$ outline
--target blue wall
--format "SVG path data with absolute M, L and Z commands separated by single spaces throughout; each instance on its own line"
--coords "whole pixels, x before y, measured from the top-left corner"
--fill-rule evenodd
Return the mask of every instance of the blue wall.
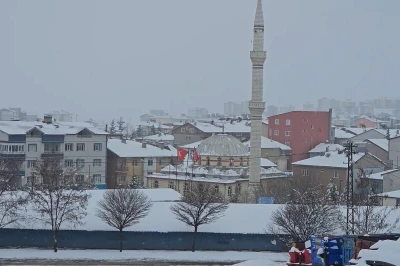
M 25 143 L 26 141 L 26 135 L 9 135 L 9 142 L 12 143 Z
M 211 233 L 197 233 L 197 250 L 242 250 L 265 251 L 287 251 L 287 248 L 274 235 L 260 234 L 233 234 Z M 193 233 L 189 232 L 171 232 L 167 233 L 151 232 L 124 232 L 124 238 L 123 243 L 124 249 L 137 250 L 141 249 L 150 250 L 190 250 L 192 241 Z M 58 239 L 59 248 L 78 249 L 119 249 L 119 231 L 90 231 L 64 230 L 59 232 Z M 0 247 L 19 247 L 52 248 L 52 232 L 48 230 L 12 229 L 0 229 Z M 277 241 L 276 245 L 271 243 L 275 240 Z
M 64 135 L 42 135 L 42 142 L 45 143 L 45 142 L 47 143 L 51 142 L 56 143 L 63 143 L 64 141 Z

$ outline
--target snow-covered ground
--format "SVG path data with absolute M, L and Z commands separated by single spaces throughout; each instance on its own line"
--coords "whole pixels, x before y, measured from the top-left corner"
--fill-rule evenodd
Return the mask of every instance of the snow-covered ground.
M 232 262 L 252 260 L 253 261 L 261 261 L 265 264 L 243 264 L 239 264 L 240 266 L 247 265 L 255 266 L 260 265 L 266 266 L 273 265 L 280 265 L 287 260 L 287 253 L 259 252 L 241 252 L 227 251 L 223 252 L 211 251 L 198 251 L 194 252 L 186 251 L 160 251 L 154 250 L 150 251 L 144 250 L 129 250 L 121 252 L 114 250 L 59 250 L 56 254 L 52 250 L 30 249 L 0 249 L 0 259 L 6 259 L 27 260 L 31 259 L 44 260 L 106 260 L 115 261 L 119 260 L 154 261 L 178 261 L 209 262 Z
M 280 264 L 271 260 L 250 260 L 240 263 L 232 265 L 235 266 L 272 266 L 281 265 L 285 265 L 284 263 Z
M 398 241 L 388 240 L 379 241 L 373 245 L 372 245 L 370 249 L 365 249 L 361 250 L 358 256 L 361 259 L 357 260 L 351 260 L 351 262 L 356 263 L 357 266 L 368 266 L 365 261 L 376 261 L 389 263 L 393 265 L 400 265 L 400 239 L 396 240 Z

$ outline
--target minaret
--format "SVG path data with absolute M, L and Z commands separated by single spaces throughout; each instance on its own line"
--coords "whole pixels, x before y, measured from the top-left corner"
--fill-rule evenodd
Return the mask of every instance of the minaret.
M 251 116 L 251 127 L 250 150 L 249 189 L 254 192 L 254 191 L 260 184 L 260 174 L 261 168 L 260 166 L 261 150 L 262 120 L 262 115 L 265 109 L 265 102 L 263 102 L 263 67 L 266 57 L 266 51 L 264 51 L 264 23 L 262 5 L 262 1 L 258 0 L 254 24 L 254 28 L 253 51 L 250 52 L 250 56 L 252 63 L 252 97 L 249 103 L 249 109 Z

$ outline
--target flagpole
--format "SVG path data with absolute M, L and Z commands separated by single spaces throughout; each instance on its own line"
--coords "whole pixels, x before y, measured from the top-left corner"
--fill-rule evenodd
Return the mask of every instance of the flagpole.
M 175 170 L 176 175 L 175 190 L 178 191 L 179 191 L 178 180 L 178 174 L 177 170 L 179 157 L 179 146 L 177 150 L 176 165 L 175 167 L 176 171 Z

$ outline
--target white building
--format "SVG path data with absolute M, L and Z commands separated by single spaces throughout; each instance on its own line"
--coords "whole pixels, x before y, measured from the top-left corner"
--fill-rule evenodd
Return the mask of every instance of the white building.
M 55 121 L 64 122 L 73 122 L 73 114 L 65 111 L 64 110 L 60 110 L 58 111 L 54 111 L 51 113 L 50 113 Z
M 32 122 L 14 121 L 0 122 L 0 156 L 4 158 L 8 157 L 19 158 L 24 161 L 20 174 L 21 178 L 19 184 L 23 185 L 32 180 L 31 171 L 36 161 L 49 156 L 56 156 L 61 158 L 64 162 L 65 168 L 78 166 L 79 172 L 76 178 L 76 182 L 85 181 L 92 181 L 100 187 L 104 186 L 106 170 L 107 133 L 86 123 L 80 122 L 52 122 L 51 116 L 46 116 L 43 122 Z M 36 182 L 41 182 L 41 180 L 33 180 Z

